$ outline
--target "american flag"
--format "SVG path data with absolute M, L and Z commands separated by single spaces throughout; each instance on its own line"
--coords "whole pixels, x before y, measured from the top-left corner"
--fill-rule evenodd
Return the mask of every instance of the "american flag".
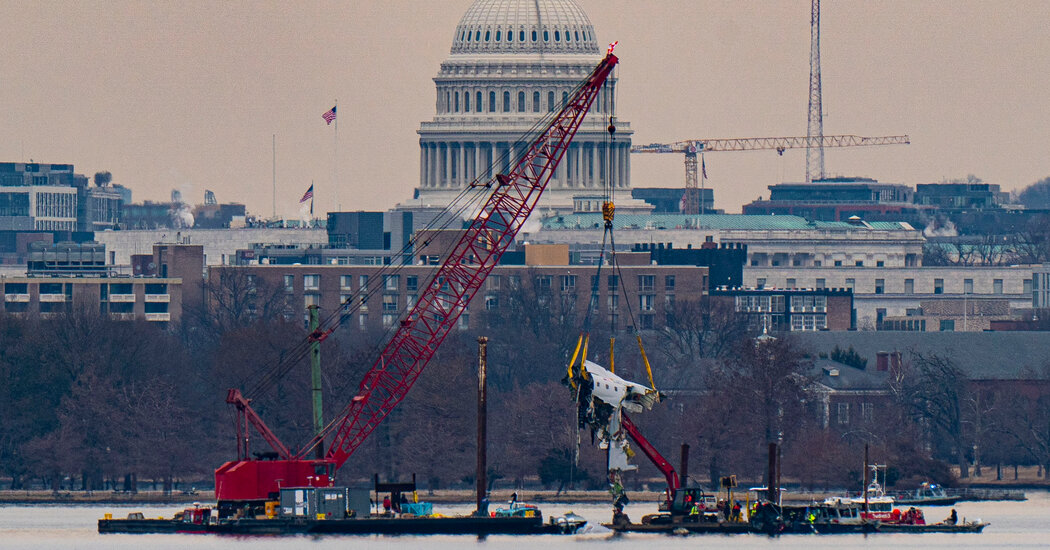
M 313 198 L 314 187 L 312 184 L 304 194 L 300 201 L 300 204 L 304 203 Z
M 337 105 L 333 107 L 322 115 L 322 117 L 327 123 L 329 126 L 336 118 Z
M 706 170 L 706 165 L 704 161 L 703 154 L 701 158 L 701 162 L 702 174 L 703 178 L 707 179 L 708 177 Z

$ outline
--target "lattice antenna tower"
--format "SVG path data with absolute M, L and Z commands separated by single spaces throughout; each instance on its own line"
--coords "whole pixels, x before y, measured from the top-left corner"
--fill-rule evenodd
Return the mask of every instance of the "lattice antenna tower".
M 823 122 L 821 86 L 820 51 L 820 0 L 811 0 L 811 44 L 807 135 L 808 141 L 806 157 L 806 181 L 810 182 L 814 179 L 824 179 L 825 173 L 823 139 Z

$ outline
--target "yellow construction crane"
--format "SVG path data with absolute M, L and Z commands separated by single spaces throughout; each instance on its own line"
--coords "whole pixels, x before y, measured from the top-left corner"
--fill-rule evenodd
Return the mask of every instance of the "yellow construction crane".
M 669 153 L 684 154 L 686 176 L 683 214 L 701 214 L 700 188 L 698 182 L 698 172 L 697 155 L 706 152 L 731 151 L 774 150 L 781 155 L 786 149 L 824 147 L 842 147 L 888 145 L 906 145 L 910 143 L 908 135 L 898 136 L 866 137 L 851 135 L 834 135 L 830 136 L 745 138 L 729 139 L 705 139 L 681 141 L 668 144 L 633 145 L 630 153 Z

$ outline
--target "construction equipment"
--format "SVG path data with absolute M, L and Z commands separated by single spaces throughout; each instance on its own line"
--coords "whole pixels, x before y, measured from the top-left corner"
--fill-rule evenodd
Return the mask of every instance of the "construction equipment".
M 477 215 L 444 260 L 363 379 L 355 396 L 325 429 L 295 453 L 282 443 L 252 408 L 250 402 L 237 388 L 228 391 L 227 402 L 237 407 L 238 459 L 225 464 L 215 471 L 216 493 L 221 515 L 232 510 L 258 508 L 283 486 L 331 486 L 334 474 L 403 398 L 457 321 L 535 207 L 541 195 L 600 90 L 618 61 L 610 48 L 608 54 L 536 136 L 529 147 L 506 174 L 499 174 L 475 188 L 490 193 Z M 251 459 L 248 454 L 249 423 L 264 438 L 273 450 L 269 460 Z M 327 437 L 331 441 L 322 459 L 308 458 L 315 447 L 323 444 Z M 310 339 L 323 340 L 337 326 L 337 321 L 330 329 L 323 327 L 313 332 Z
M 693 215 L 701 213 L 700 188 L 698 184 L 698 166 L 697 155 L 707 152 L 769 150 L 775 150 L 779 155 L 788 149 L 820 147 L 843 147 L 889 145 L 908 145 L 910 141 L 908 135 L 875 137 L 865 137 L 853 135 L 840 135 L 822 136 L 806 137 L 775 137 L 689 140 L 663 144 L 636 145 L 631 147 L 631 153 L 672 153 L 685 155 L 685 171 L 686 175 L 683 213 Z

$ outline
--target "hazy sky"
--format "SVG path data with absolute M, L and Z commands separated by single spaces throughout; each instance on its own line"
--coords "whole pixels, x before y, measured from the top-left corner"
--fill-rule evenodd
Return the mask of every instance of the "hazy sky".
M 294 217 L 300 195 L 315 181 L 318 210 L 385 209 L 407 199 L 418 182 L 418 125 L 435 114 L 433 78 L 450 50 L 454 28 L 472 0 L 317 2 L 160 2 L 24 1 L 0 0 L 0 160 L 74 163 L 79 173 L 111 170 L 115 181 L 133 189 L 135 200 L 165 200 L 176 187 L 193 203 L 202 202 L 205 189 L 214 190 L 220 202 L 244 202 L 252 213 L 269 216 L 272 208 L 272 136 L 276 134 L 277 213 Z M 911 146 L 827 150 L 826 163 L 829 174 L 858 175 L 914 185 L 974 174 L 1009 191 L 1050 175 L 1050 1 L 896 1 L 826 0 L 821 17 L 825 134 L 911 135 Z M 619 40 L 619 117 L 632 123 L 635 144 L 695 138 L 805 135 L 808 112 L 809 1 L 675 0 L 671 1 L 580 0 L 602 43 Z M 707 154 L 706 163 L 717 206 L 736 213 L 742 204 L 768 193 L 767 184 L 804 178 L 804 151 Z M 682 159 L 672 155 L 634 155 L 632 177 L 635 186 L 680 186 L 683 181 Z M 339 99 L 338 148 L 320 115 Z

